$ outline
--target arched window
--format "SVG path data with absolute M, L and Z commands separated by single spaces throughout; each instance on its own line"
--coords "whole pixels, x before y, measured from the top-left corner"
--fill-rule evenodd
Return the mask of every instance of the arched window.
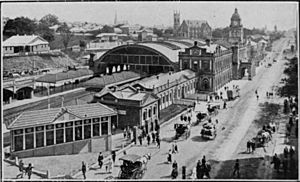
M 205 77 L 202 81 L 202 88 L 205 90 L 209 90 L 209 86 L 210 88 L 209 84 L 209 80 L 206 78 Z

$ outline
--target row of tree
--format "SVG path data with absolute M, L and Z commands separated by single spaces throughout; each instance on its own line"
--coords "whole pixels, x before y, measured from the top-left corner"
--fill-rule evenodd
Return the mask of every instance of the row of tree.
M 287 79 L 285 79 L 285 85 L 279 89 L 281 97 L 282 96 L 297 96 L 298 94 L 298 59 L 299 58 L 295 57 L 291 59 L 289 59 L 288 67 L 285 68 L 284 73 L 287 77 Z

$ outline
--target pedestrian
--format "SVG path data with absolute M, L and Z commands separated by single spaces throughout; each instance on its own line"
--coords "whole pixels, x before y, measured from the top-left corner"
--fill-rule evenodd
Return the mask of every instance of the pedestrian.
M 188 116 L 188 121 L 189 125 L 191 122 L 191 118 L 192 117 Z
M 106 171 L 107 173 L 111 173 L 112 171 L 112 166 L 113 168 L 111 158 L 109 158 L 109 160 L 106 166 Z
M 279 172 L 280 160 L 277 155 L 276 152 L 274 156 L 273 157 L 273 161 L 272 159 L 271 164 L 274 164 L 274 168 L 277 172 L 278 174 Z
M 160 138 L 158 137 L 156 137 L 157 147 L 160 148 Z
M 202 165 L 204 166 L 206 162 L 206 159 L 204 154 L 202 160 Z
M 284 153 L 284 157 L 287 158 L 288 157 L 289 151 L 286 145 L 283 152 Z
M 175 159 L 172 165 L 173 168 L 178 168 L 178 165 Z
M 32 171 L 33 167 L 31 163 L 30 162 L 27 168 L 26 167 L 26 172 L 28 176 L 28 179 L 31 179 Z
M 267 91 L 266 94 L 267 98 L 269 98 L 269 95 Z
M 256 146 L 254 145 L 256 145 L 254 140 L 251 140 L 251 142 L 252 154 L 255 150 Z
M 126 140 L 126 135 L 127 131 L 125 127 L 123 131 L 124 140 L 125 138 Z
M 239 170 L 240 170 L 239 167 L 239 161 L 237 158 L 234 166 L 234 169 L 232 177 L 233 175 L 234 177 L 237 171 L 237 175 L 239 179 L 240 175 Z
M 247 152 L 250 153 L 251 151 L 250 152 L 251 144 L 250 140 L 248 140 L 247 143 Z
M 113 150 L 112 153 L 112 160 L 115 165 L 116 154 L 116 151 Z
M 150 134 L 147 134 L 147 138 L 148 146 L 150 145 L 151 137 L 150 139 Z
M 259 95 L 257 93 L 256 98 L 257 96 L 257 101 L 259 99 Z
M 171 175 L 172 179 L 176 179 L 178 175 L 178 168 L 172 168 L 172 170 Z
M 83 160 L 82 162 L 82 168 L 81 168 L 84 179 L 86 179 L 86 166 Z
M 175 147 L 173 143 L 172 145 L 172 148 L 171 149 L 173 155 L 175 152 Z
M 258 93 L 256 89 L 255 92 L 256 96 Z
M 226 109 L 226 104 L 227 106 L 226 101 L 224 101 L 223 108 L 224 109 Z
M 142 145 L 142 136 L 140 134 L 138 137 L 140 145 Z
M 20 178 L 23 178 L 24 172 L 24 164 L 22 160 L 20 160 L 19 163 L 19 168 L 20 174 L 19 173 L 16 177 L 17 179 L 20 175 L 22 177 Z
M 172 163 L 172 153 L 170 149 L 169 152 L 167 156 L 167 161 L 168 163 Z
M 202 172 L 201 167 L 201 163 L 199 159 L 196 166 L 196 173 L 197 179 L 201 179 L 202 173 L 201 175 Z
M 218 123 L 218 119 L 217 118 L 215 122 L 216 122 L 217 125 Z
M 100 152 L 98 158 L 98 164 L 101 170 L 103 164 L 103 160 L 104 158 L 102 154 L 102 152 Z
M 177 144 L 176 141 L 174 145 L 175 153 L 179 153 Z
M 206 164 L 202 167 L 204 167 L 203 171 L 204 169 L 204 174 L 209 180 L 210 178 L 210 174 L 209 173 L 211 169 L 211 167 L 209 163 L 207 161 Z
M 152 143 L 155 143 L 155 131 L 154 131 L 150 134 L 152 134 Z
M 292 161 L 293 156 L 295 153 L 295 152 L 292 146 L 291 145 L 289 150 L 290 158 Z

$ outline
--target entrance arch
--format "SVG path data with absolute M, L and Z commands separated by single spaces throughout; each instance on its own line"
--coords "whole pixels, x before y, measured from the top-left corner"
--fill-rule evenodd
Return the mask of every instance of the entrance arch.
M 16 91 L 16 93 L 17 99 L 20 100 L 32 98 L 33 94 L 33 88 L 29 87 L 24 87 L 19 89 Z
M 208 78 L 204 78 L 203 80 L 202 78 L 202 82 L 201 86 L 202 84 L 202 88 L 204 91 L 208 91 L 210 88 L 209 82 Z

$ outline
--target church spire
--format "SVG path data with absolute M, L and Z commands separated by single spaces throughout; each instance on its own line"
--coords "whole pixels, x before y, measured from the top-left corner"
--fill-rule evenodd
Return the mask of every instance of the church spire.
M 114 22 L 115 26 L 117 23 L 117 12 L 115 10 L 115 15 Z

